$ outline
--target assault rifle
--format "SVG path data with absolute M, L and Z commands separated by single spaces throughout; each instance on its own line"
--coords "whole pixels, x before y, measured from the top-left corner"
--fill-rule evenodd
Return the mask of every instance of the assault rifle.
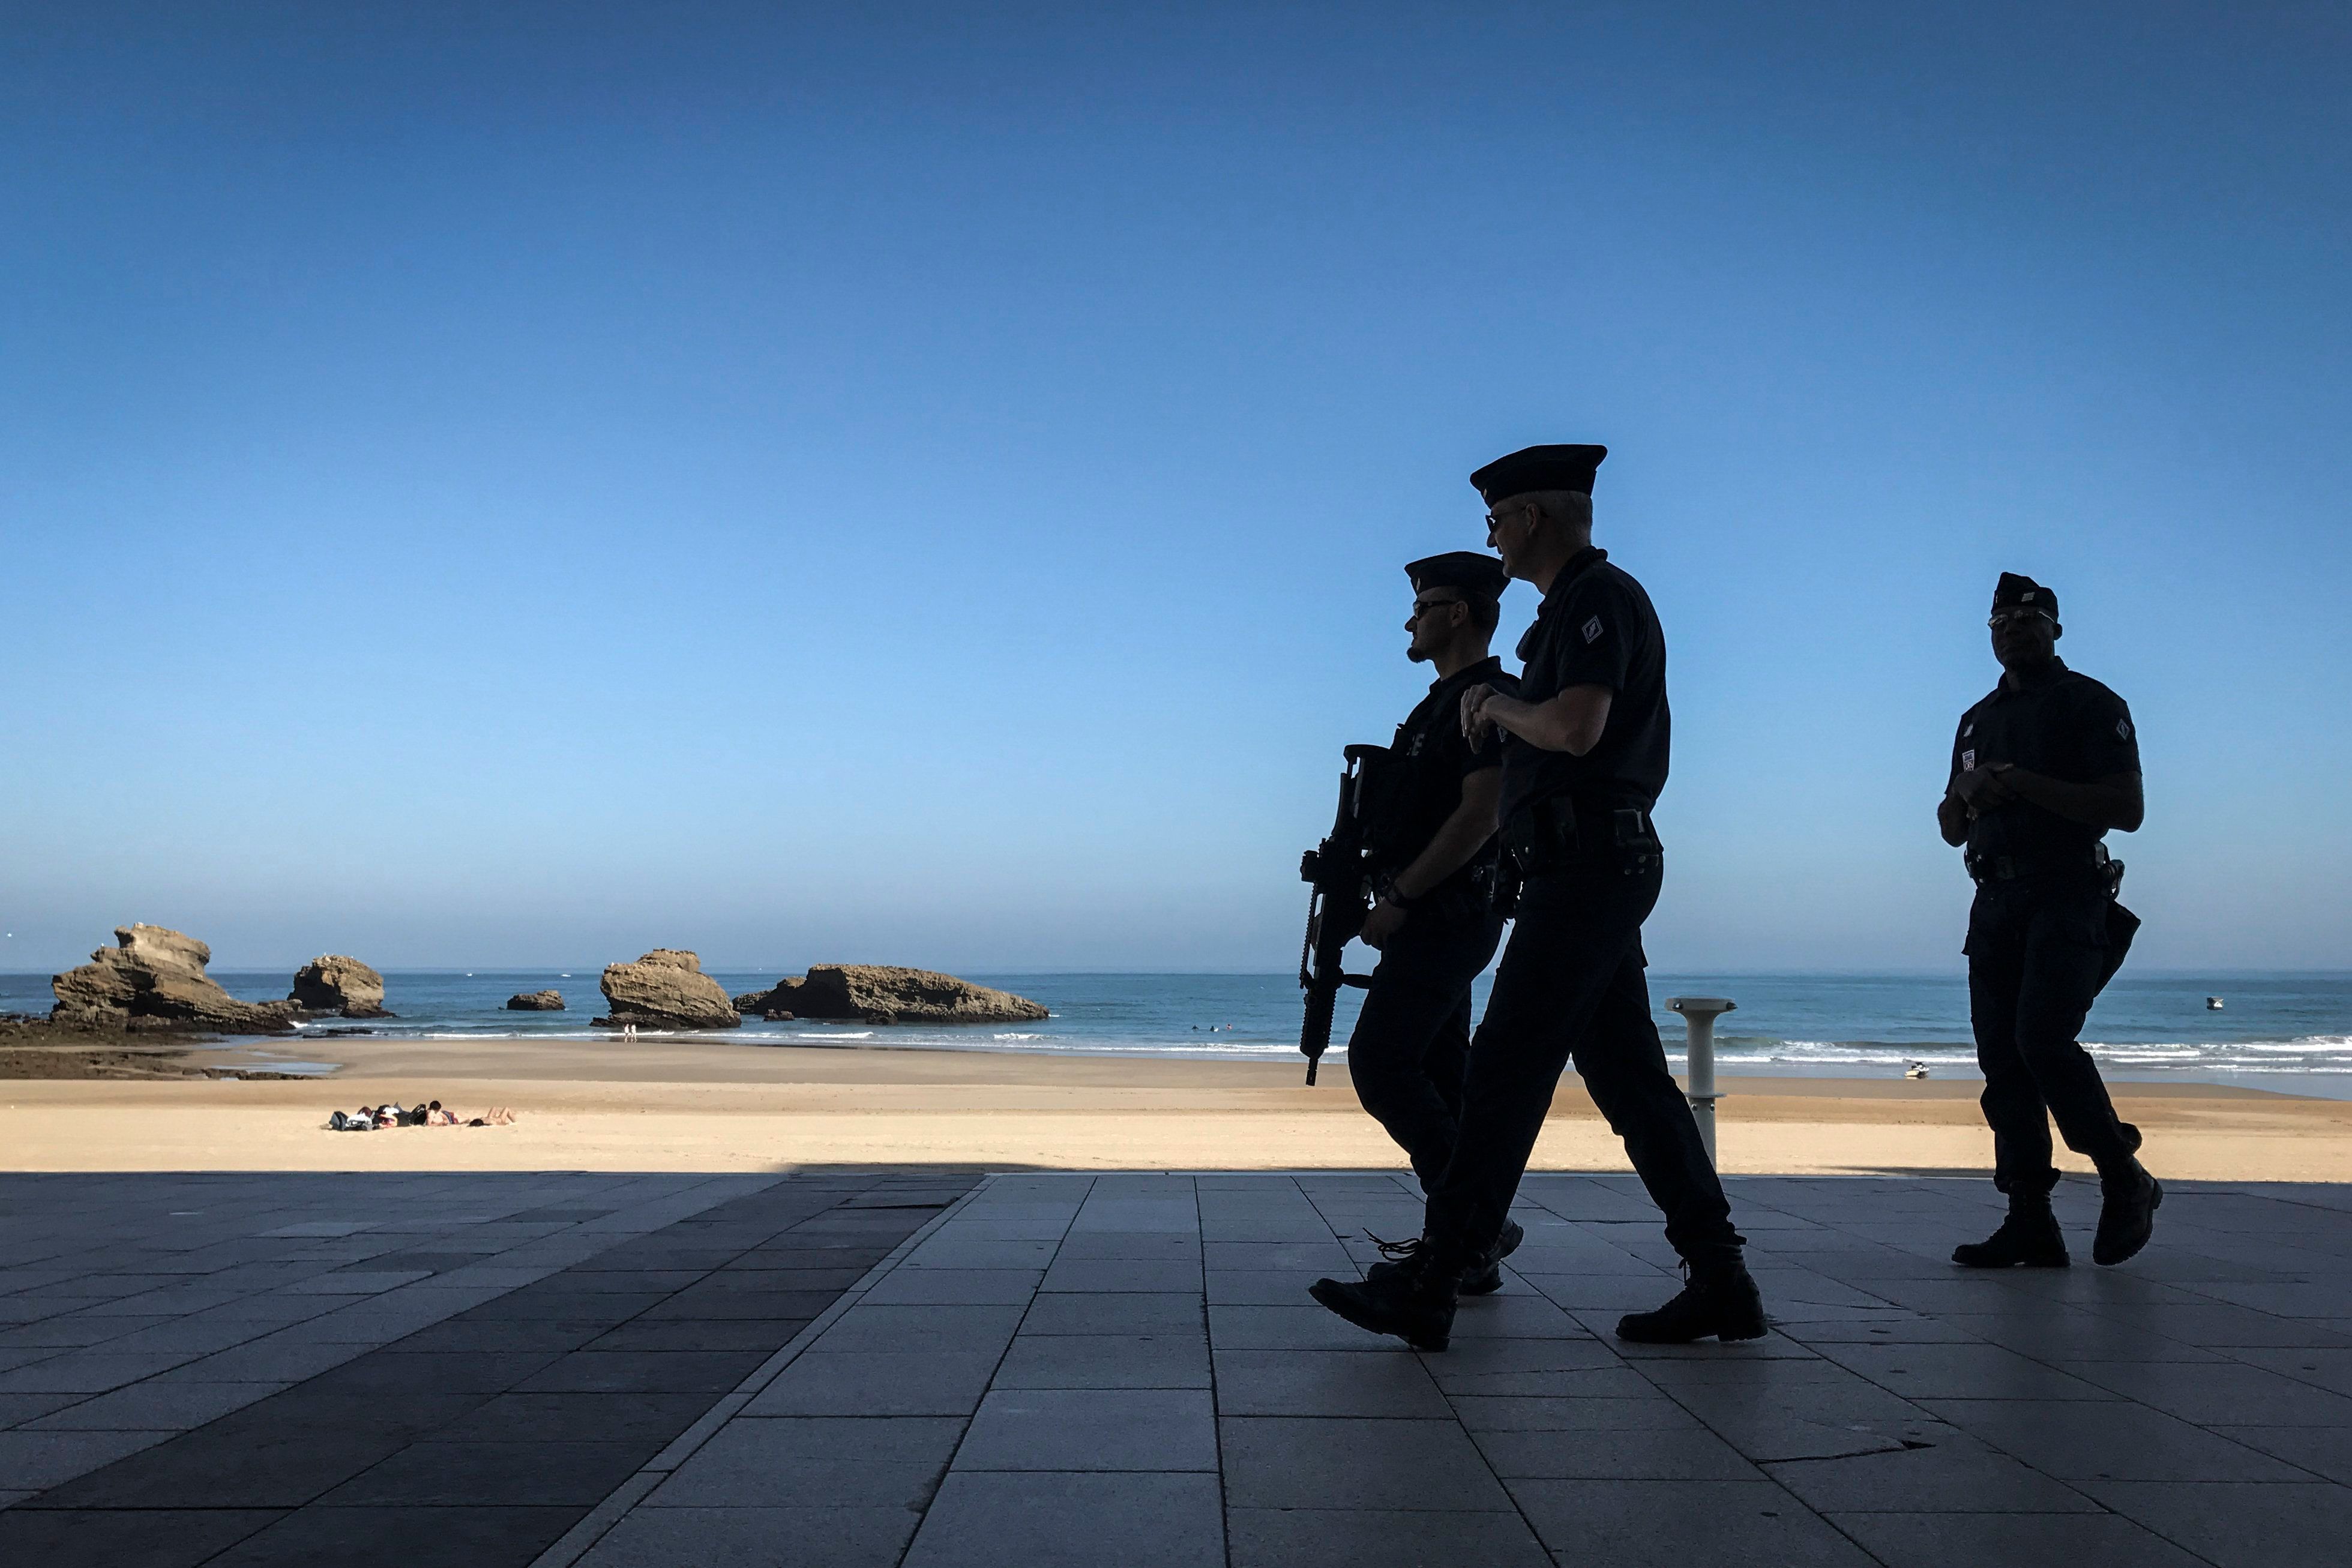
M 1313 888 L 1299 975 L 1306 1006 L 1300 1049 L 1307 1060 L 1306 1083 L 1316 1084 L 1318 1061 L 1329 1044 L 1338 989 L 1343 985 L 1369 987 L 1370 977 L 1343 973 L 1342 954 L 1349 942 L 1360 934 L 1368 913 L 1370 871 L 1366 861 L 1363 815 L 1368 779 L 1390 755 L 1387 747 L 1352 744 L 1344 748 L 1345 762 L 1334 826 L 1329 835 L 1301 858 L 1301 876 Z

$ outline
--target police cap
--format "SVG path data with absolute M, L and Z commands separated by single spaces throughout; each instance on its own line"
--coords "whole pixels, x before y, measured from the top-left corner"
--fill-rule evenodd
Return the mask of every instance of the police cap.
M 1597 468 L 1607 455 L 1607 447 L 1595 444 L 1548 444 L 1528 447 L 1502 457 L 1473 473 L 1471 482 L 1490 507 L 1509 497 L 1533 491 L 1570 490 L 1591 494 Z
M 1994 612 L 2011 609 L 2028 609 L 2044 612 L 2054 621 L 2060 614 L 2055 592 L 2027 576 L 2005 572 L 1999 577 L 1993 599 Z
M 1493 556 L 1473 551 L 1454 551 L 1408 563 L 1405 570 L 1416 593 L 1433 588 L 1450 588 L 1460 591 L 1467 598 L 1492 601 L 1500 600 L 1509 580 L 1501 561 Z

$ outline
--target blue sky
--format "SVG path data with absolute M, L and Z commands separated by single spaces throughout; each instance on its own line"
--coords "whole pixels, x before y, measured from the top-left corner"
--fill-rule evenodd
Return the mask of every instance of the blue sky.
M 383 966 L 592 963 L 677 944 L 726 967 L 845 958 L 970 967 L 1282 968 L 1297 951 L 1297 855 L 1325 826 L 1339 745 L 1384 738 L 1426 677 L 1402 659 L 1405 559 L 1482 542 L 1469 469 L 1532 441 L 1605 441 L 1597 539 L 1650 587 L 1667 624 L 1676 727 L 1666 892 L 1648 943 L 1661 967 L 1952 967 L 1968 886 L 1930 821 L 1954 716 L 1992 683 L 1982 618 L 2001 569 L 2060 589 L 2072 660 L 2133 702 L 2148 765 L 2149 825 L 2119 841 L 2151 967 L 2352 967 L 2347 474 L 2352 25 L 2328 6 L 1312 7 L 109 6 L 15 5 L 0 16 L 0 969 L 62 965 L 136 918 L 203 935 L 230 967 L 350 950 Z M 1524 585 L 1507 602 L 1503 646 L 1533 611 Z

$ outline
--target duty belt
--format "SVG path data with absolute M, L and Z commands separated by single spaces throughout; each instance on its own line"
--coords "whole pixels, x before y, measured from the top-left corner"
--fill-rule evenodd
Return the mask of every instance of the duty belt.
M 1646 803 L 1638 800 L 1550 796 L 1525 803 L 1502 826 L 1505 849 L 1523 876 L 1538 876 L 1576 868 L 1614 864 L 1629 874 L 1647 869 L 1661 854 Z
M 2105 843 L 2099 843 L 2078 855 L 2029 856 L 1967 854 L 1963 860 L 1969 875 L 1979 884 L 1995 882 L 2009 882 L 2042 876 L 2075 875 L 2111 877 L 2120 870 L 2120 862 L 2114 862 Z
M 1490 854 L 1453 873 L 1437 886 L 1406 903 L 1391 887 L 1391 872 L 1385 870 L 1376 874 L 1372 883 L 1375 896 L 1391 899 L 1399 905 L 1442 921 L 1483 920 L 1496 903 L 1496 886 L 1499 855 Z

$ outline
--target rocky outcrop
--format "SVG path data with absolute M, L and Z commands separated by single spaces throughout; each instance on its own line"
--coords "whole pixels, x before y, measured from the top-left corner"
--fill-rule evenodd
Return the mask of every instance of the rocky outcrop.
M 353 1019 L 379 1019 L 394 1017 L 383 1009 L 384 985 L 382 974 L 354 957 L 330 955 L 318 957 L 296 972 L 289 998 L 312 1013 L 336 1014 Z
M 608 1016 L 591 1020 L 597 1025 L 698 1029 L 737 1028 L 741 1020 L 722 987 L 700 971 L 698 957 L 693 952 L 656 948 L 634 963 L 607 966 L 599 983 L 608 1005 Z
M 994 1023 L 1043 1020 L 1051 1015 L 1044 1006 L 1013 994 L 979 986 L 942 973 L 895 967 L 852 965 L 813 965 L 802 979 L 782 979 L 772 990 L 736 998 L 738 1009 L 764 1016 L 888 1023 Z
M 505 1005 L 507 1010 L 525 1010 L 544 1011 L 565 1010 L 567 1005 L 560 993 L 552 988 L 536 992 L 517 994 L 511 997 Z
M 136 924 L 116 929 L 117 947 L 96 950 L 92 963 L 54 977 L 52 1020 L 87 1029 L 121 1029 L 156 1023 L 237 1033 L 288 1033 L 304 1010 L 294 1001 L 257 1004 L 236 1000 L 205 973 L 211 956 L 206 944 L 168 928 Z
M 757 991 L 741 994 L 731 999 L 739 1014 L 759 1017 L 767 1021 L 791 1021 L 796 1016 L 786 1008 L 772 1002 L 775 991 Z M 797 982 L 779 981 L 779 987 Z

